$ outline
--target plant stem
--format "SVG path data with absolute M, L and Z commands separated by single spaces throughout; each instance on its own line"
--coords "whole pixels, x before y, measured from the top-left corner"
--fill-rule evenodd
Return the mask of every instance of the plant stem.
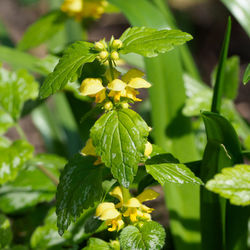
M 26 140 L 27 140 L 27 138 L 23 130 L 19 124 L 17 122 L 16 127 L 16 129 L 21 139 Z
M 114 80 L 114 76 L 113 67 L 112 60 L 109 58 L 108 60 L 110 69 L 110 73 L 112 80 Z
M 37 164 L 38 169 L 46 175 L 55 185 L 56 186 L 58 186 L 59 182 L 59 180 L 48 170 L 43 166 L 39 164 Z

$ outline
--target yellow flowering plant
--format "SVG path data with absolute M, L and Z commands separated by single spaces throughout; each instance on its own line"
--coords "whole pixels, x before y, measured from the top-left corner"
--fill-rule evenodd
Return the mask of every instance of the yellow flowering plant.
M 135 53 L 148 57 L 171 50 L 175 45 L 179 45 L 190 39 L 190 35 L 180 31 L 166 30 L 159 30 L 143 27 L 134 27 L 126 30 L 118 40 L 111 36 L 110 42 L 103 39 L 94 43 L 80 41 L 73 44 L 67 49 L 52 73 L 48 75 L 40 90 L 40 97 L 45 98 L 69 85 L 73 80 L 78 88 L 74 90 L 81 96 L 94 103 L 90 114 L 85 114 L 83 121 L 94 111 L 98 111 L 99 117 L 90 130 L 89 138 L 79 154 L 70 159 L 62 172 L 57 190 L 57 225 L 61 235 L 67 230 L 72 220 L 80 216 L 83 210 L 92 208 L 91 219 L 98 222 L 96 230 L 101 226 L 102 230 L 107 230 L 114 234 L 115 241 L 106 244 L 112 245 L 119 249 L 126 249 L 126 235 L 131 234 L 135 231 L 145 236 L 145 241 L 159 249 L 164 246 L 165 230 L 161 225 L 153 220 L 151 214 L 154 209 L 144 203 L 155 199 L 159 196 L 154 190 L 147 187 L 153 183 L 157 182 L 163 185 L 167 182 L 190 183 L 201 184 L 200 180 L 184 165 L 179 163 L 173 156 L 164 154 L 157 146 L 150 143 L 149 134 L 152 129 L 146 123 L 140 115 L 132 109 L 135 103 L 142 101 L 139 90 L 154 87 L 147 80 L 143 71 L 135 68 L 124 70 L 117 66 L 122 54 Z M 100 243 L 100 239 L 90 239 L 89 244 L 94 248 Z M 162 163 L 174 164 L 174 171 L 167 165 L 162 169 Z M 133 196 L 130 192 L 131 188 L 137 189 L 137 195 Z M 128 236 L 132 243 L 137 244 L 133 236 Z M 87 69 L 91 69 L 91 75 Z M 151 242 L 150 237 L 155 238 Z

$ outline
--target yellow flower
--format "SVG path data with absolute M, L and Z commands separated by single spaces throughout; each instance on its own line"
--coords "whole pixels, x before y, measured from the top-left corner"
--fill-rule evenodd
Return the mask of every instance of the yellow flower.
M 93 156 L 97 156 L 96 153 L 95 146 L 94 148 L 92 140 L 93 139 L 89 138 L 86 143 L 85 147 L 81 150 L 81 154 L 85 156 L 89 155 Z M 98 158 L 94 163 L 94 165 L 97 165 L 102 164 L 101 158 L 99 155 Z
M 138 217 L 145 220 L 151 220 L 151 218 L 150 213 L 154 210 L 151 208 L 147 207 L 147 206 L 142 204 L 143 202 L 155 199 L 157 198 L 159 194 L 156 192 L 150 189 L 146 189 L 139 195 L 136 198 L 134 197 L 128 200 L 124 206 L 128 208 L 127 209 L 123 215 L 130 218 L 131 222 L 135 222 L 138 221 Z
M 118 199 L 120 202 L 121 203 L 116 204 L 115 207 L 117 208 L 121 208 L 123 205 L 123 196 L 122 191 L 120 186 L 118 186 L 114 188 L 109 194 L 114 197 Z
M 95 102 L 97 103 L 101 103 L 106 97 L 106 90 L 104 86 L 102 84 L 102 80 L 98 78 L 86 78 L 82 83 L 79 90 L 80 90 L 81 95 L 86 96 L 95 97 Z
M 67 13 L 70 16 L 75 17 L 76 20 L 81 20 L 82 18 L 83 4 L 83 0 L 65 0 L 63 4 L 61 5 L 61 9 L 62 11 Z
M 61 10 L 66 13 L 70 16 L 75 18 L 78 22 L 79 21 L 83 18 L 94 18 L 96 19 L 101 17 L 101 16 L 104 12 L 107 5 L 107 1 L 105 0 L 64 0 L 64 2 L 61 6 Z
M 109 202 L 106 202 L 99 204 L 96 210 L 96 216 L 100 218 L 98 219 L 105 221 L 106 225 L 108 226 L 112 225 L 110 226 L 112 227 L 108 228 L 108 231 L 113 231 L 117 230 L 118 231 L 123 227 L 124 223 L 122 219 L 122 215 L 115 207 L 114 203 Z
M 139 94 L 139 93 L 136 89 L 144 88 L 148 88 L 151 87 L 151 84 L 142 78 L 140 77 L 144 76 L 144 73 L 139 70 L 135 69 L 130 69 L 126 74 L 122 76 L 121 80 L 117 79 L 116 79 L 112 81 L 108 84 L 108 88 L 111 90 L 108 96 L 113 97 L 116 102 L 120 101 L 120 97 L 125 97 L 133 100 L 134 101 L 142 101 L 135 96 Z
M 145 147 L 144 156 L 149 157 L 152 152 L 153 148 L 152 149 L 152 144 L 149 142 L 148 141 L 145 145 Z

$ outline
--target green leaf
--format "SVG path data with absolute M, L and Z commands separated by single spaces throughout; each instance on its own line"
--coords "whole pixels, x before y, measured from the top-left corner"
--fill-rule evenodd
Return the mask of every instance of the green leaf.
M 163 186 L 167 183 L 176 183 L 180 184 L 189 183 L 198 184 L 202 184 L 202 181 L 197 177 L 194 174 L 190 169 L 183 164 L 171 163 L 167 163 L 157 164 L 147 165 L 147 162 L 146 164 L 146 171 L 153 176 L 154 179 L 156 180 Z
M 19 171 L 23 165 L 28 159 L 32 157 L 34 148 L 27 141 L 19 140 L 14 142 L 13 142 L 11 146 L 7 148 L 3 147 L 0 147 L 0 156 L 1 154 L 0 163 L 0 184 L 3 184 L 7 182 L 15 179 Z
M 141 27 L 133 27 L 127 29 L 122 35 L 119 39 L 123 42 L 123 46 L 119 52 L 124 54 L 131 53 L 136 53 L 146 57 L 154 57 L 161 53 L 165 53 L 175 48 L 176 46 L 181 45 L 188 41 L 192 39 L 192 37 L 190 34 L 183 32 L 179 30 L 166 30 L 168 29 L 158 30 L 153 28 Z
M 233 167 L 228 168 L 224 168 L 222 169 L 222 173 L 218 174 L 215 175 L 213 179 L 208 181 L 206 184 L 206 188 L 211 191 L 220 194 L 222 197 L 230 199 L 230 202 L 235 205 L 250 205 L 250 165 L 245 165 L 241 164 L 243 165 L 237 165 Z
M 240 0 L 242 1 L 236 0 L 221 0 L 224 4 L 231 12 L 237 20 L 242 26 L 245 30 L 249 37 L 250 37 L 250 8 L 248 0 Z
M 3 131 L 14 124 L 18 119 L 22 110 L 24 102 L 30 99 L 35 99 L 38 95 L 38 84 L 33 77 L 24 70 L 20 70 L 16 72 L 10 72 L 2 68 L 0 70 L 0 127 L 0 131 Z
M 64 53 L 63 57 L 62 57 L 52 73 L 48 75 L 40 90 L 40 97 L 45 98 L 54 93 L 60 90 L 74 77 L 78 70 L 83 64 L 94 61 L 96 57 L 96 54 L 92 53 L 91 50 L 93 48 L 93 44 L 86 42 L 80 41 L 75 43 L 68 47 Z
M 223 96 L 230 99 L 234 100 L 237 96 L 238 95 L 239 75 L 240 66 L 239 63 L 239 57 L 237 56 L 232 56 L 226 60 L 225 67 L 224 77 L 223 82 Z M 217 73 L 218 69 L 218 67 L 216 67 L 213 72 L 212 75 L 213 81 L 215 81 L 215 77 Z
M 133 181 L 134 177 L 137 173 L 138 165 L 143 156 L 149 130 L 148 126 L 142 118 L 135 112 L 129 109 L 112 110 L 100 117 L 91 129 L 91 138 L 93 139 L 93 143 L 96 148 L 97 154 L 101 156 L 102 160 L 107 167 L 111 167 L 111 171 L 113 175 L 123 186 L 128 187 Z
M 214 87 L 212 103 L 211 110 L 213 112 L 219 113 L 220 111 L 223 93 L 224 87 L 224 82 L 226 63 L 228 52 L 229 45 L 230 41 L 231 29 L 231 19 L 229 16 L 227 26 L 223 43 L 220 56 L 216 78 Z
M 58 31 L 64 27 L 65 20 L 69 17 L 62 12 L 58 10 L 49 13 L 41 18 L 30 26 L 19 43 L 17 47 L 21 50 L 26 50 L 31 48 L 36 47 L 46 41 L 53 37 Z
M 156 250 L 158 249 L 162 249 L 163 246 L 165 242 L 165 230 L 159 223 L 152 221 L 148 222 L 144 222 L 142 226 L 138 228 L 134 226 L 128 226 L 123 229 L 120 235 L 120 242 L 122 249 L 131 250 L 139 250 L 152 249 Z
M 13 213 L 17 212 L 22 211 L 35 205 L 42 202 L 48 202 L 52 200 L 55 196 L 56 190 L 56 186 L 48 176 L 43 172 L 39 168 L 40 166 L 47 171 L 57 179 L 60 175 L 60 171 L 66 163 L 65 159 L 56 155 L 40 154 L 25 163 L 24 169 L 20 171 L 16 179 L 12 182 L 6 184 L 0 188 L 0 208 L 3 212 L 8 213 Z
M 112 248 L 110 247 L 109 243 L 106 242 L 98 238 L 90 238 L 88 242 L 88 245 L 84 248 L 82 249 L 87 250 L 97 250 L 95 249 L 102 250 L 111 250 Z
M 6 246 L 7 246 L 11 243 L 12 239 L 12 234 L 10 222 L 3 214 L 0 214 L 0 248 L 2 249 Z
M 79 217 L 83 210 L 93 206 L 95 201 L 100 201 L 102 197 L 102 168 L 99 166 L 94 166 L 93 164 L 95 159 L 92 157 L 84 157 L 78 153 L 71 159 L 65 167 L 62 173 L 60 178 L 60 182 L 57 189 L 56 199 L 57 203 L 57 207 L 56 211 L 58 218 L 58 222 L 57 222 L 59 233 L 61 236 L 70 224 L 72 220 L 76 220 L 77 217 Z
M 250 65 L 249 63 L 245 71 L 243 78 L 243 83 L 246 84 L 250 81 Z

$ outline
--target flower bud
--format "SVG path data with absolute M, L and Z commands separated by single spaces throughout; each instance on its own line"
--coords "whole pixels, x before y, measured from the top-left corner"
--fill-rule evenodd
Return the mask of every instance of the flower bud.
M 105 50 L 106 47 L 104 43 L 102 42 L 96 42 L 94 46 L 95 49 L 99 51 L 101 51 Z
M 112 44 L 112 48 L 116 49 L 120 49 L 121 48 L 123 44 L 121 40 L 117 39 L 115 40 L 114 40 Z
M 122 103 L 121 104 L 122 108 L 126 109 L 129 108 L 129 104 L 125 102 L 124 102 Z
M 99 54 L 100 59 L 102 60 L 106 60 L 107 59 L 109 55 L 108 51 L 101 51 Z
M 113 107 L 113 105 L 111 101 L 109 101 L 105 103 L 104 106 L 105 110 L 109 110 L 108 111 L 112 109 Z
M 119 55 L 118 52 L 114 51 L 111 53 L 111 59 L 114 60 L 118 60 L 119 59 Z

